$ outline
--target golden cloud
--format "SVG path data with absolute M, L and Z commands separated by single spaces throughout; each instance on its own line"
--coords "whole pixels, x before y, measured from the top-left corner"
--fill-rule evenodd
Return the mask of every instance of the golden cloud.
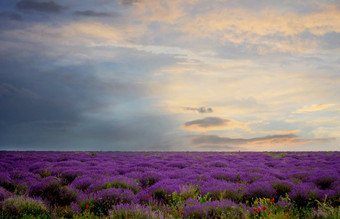
M 321 5 L 318 11 L 300 14 L 284 10 L 272 9 L 268 8 L 259 11 L 243 8 L 232 8 L 217 4 L 200 1 L 198 5 L 196 1 L 161 1 L 149 0 L 147 1 L 142 1 L 138 4 L 136 13 L 139 19 L 146 23 L 155 22 L 160 23 L 164 34 L 168 32 L 177 31 L 184 33 L 183 39 L 210 39 L 220 44 L 231 42 L 237 44 L 244 44 L 251 47 L 254 45 L 258 53 L 263 54 L 277 52 L 284 52 L 299 53 L 312 52 L 319 48 L 318 40 L 314 37 L 302 37 L 299 35 L 308 32 L 315 36 L 319 36 L 333 32 L 340 33 L 340 9 L 335 5 Z M 204 7 L 205 4 L 210 4 L 209 10 L 202 10 L 203 12 L 194 12 L 193 8 L 197 8 Z
M 295 134 L 293 133 L 301 132 L 301 130 L 297 129 L 289 129 L 287 130 L 280 130 L 264 131 L 263 133 L 278 135 L 286 135 Z
M 183 128 L 192 131 L 197 131 L 218 130 L 233 129 L 238 128 L 243 129 L 249 131 L 251 131 L 247 124 L 242 122 L 239 122 L 234 120 L 224 119 L 217 117 L 205 117 L 207 118 L 195 120 L 187 122 L 181 127 Z
M 297 110 L 294 112 L 292 113 L 302 113 L 309 112 L 320 111 L 326 109 L 327 109 L 336 105 L 337 104 L 313 104 L 315 105 L 307 106 L 306 106 Z

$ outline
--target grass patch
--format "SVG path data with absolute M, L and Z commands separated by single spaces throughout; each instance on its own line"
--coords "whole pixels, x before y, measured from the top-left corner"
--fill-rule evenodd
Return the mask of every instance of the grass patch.
M 279 153 L 281 154 L 273 153 L 264 153 L 270 156 L 275 158 L 282 157 L 283 157 L 287 155 L 287 153 Z

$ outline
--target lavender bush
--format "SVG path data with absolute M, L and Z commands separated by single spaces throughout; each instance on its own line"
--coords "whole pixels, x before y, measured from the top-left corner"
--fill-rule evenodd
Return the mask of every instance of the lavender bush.
M 0 215 L 4 218 L 11 218 L 27 216 L 35 217 L 92 218 L 100 217 L 123 218 L 276 218 L 282 217 L 301 218 L 340 218 L 340 152 L 268 152 L 264 153 L 256 152 L 229 153 L 221 152 L 15 152 L 1 151 L 0 156 Z

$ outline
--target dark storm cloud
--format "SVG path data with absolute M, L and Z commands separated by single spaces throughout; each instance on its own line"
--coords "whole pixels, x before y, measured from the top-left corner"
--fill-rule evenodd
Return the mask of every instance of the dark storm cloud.
M 0 12 L 0 18 L 3 19 L 8 19 L 18 21 L 22 20 L 22 16 L 20 14 L 11 12 Z
M 75 121 L 42 121 L 27 123 L 23 123 L 7 126 L 4 132 L 0 133 L 0 142 L 1 140 L 0 150 L 2 149 L 37 150 L 44 150 L 48 149 L 53 150 L 166 150 L 170 150 L 172 146 L 163 147 L 164 133 L 169 131 L 169 127 L 170 119 L 163 116 L 155 115 L 149 115 L 125 117 L 124 119 L 111 119 L 83 118 L 79 118 Z
M 198 108 L 192 107 L 186 107 L 183 109 L 190 111 L 194 111 L 200 113 L 209 113 L 213 112 L 213 109 L 210 107 L 206 107 L 202 106 L 204 107 L 196 107 Z
M 66 7 L 63 6 L 58 4 L 53 1 L 46 1 L 48 2 L 33 0 L 20 0 L 16 5 L 17 8 L 23 10 L 33 10 L 51 13 L 58 13 L 65 9 Z
M 26 89 L 27 88 L 22 88 L 20 89 L 16 88 L 9 84 L 3 83 L 1 84 L 0 85 L 0 97 L 3 96 L 10 96 L 14 95 L 26 97 L 35 98 L 39 98 L 39 96 L 35 93 L 30 90 Z
M 196 126 L 204 128 L 220 126 L 222 126 L 228 123 L 229 121 L 230 120 L 223 119 L 216 117 L 205 117 L 207 118 L 192 121 L 186 122 L 184 125 L 185 127 Z
M 291 145 L 304 144 L 312 142 L 324 142 L 336 140 L 334 138 L 320 139 L 301 139 L 297 136 L 293 134 L 288 134 L 286 135 L 275 135 L 260 137 L 245 139 L 247 138 L 234 138 L 222 137 L 215 135 L 204 135 L 190 136 L 191 142 L 194 145 L 239 145 L 256 144 L 269 145 L 267 146 L 276 145 Z
M 122 108 L 126 103 L 132 103 L 145 97 L 145 88 L 139 84 L 117 81 L 113 79 L 101 80 L 95 77 L 94 69 L 89 65 L 62 67 L 52 67 L 48 60 L 31 60 L 13 61 L 0 61 L 1 66 L 0 73 L 0 127 L 0 149 L 15 150 L 146 150 L 151 147 L 163 150 L 161 145 L 166 132 L 170 131 L 172 119 L 154 112 L 149 109 L 143 113 L 140 108 L 134 109 L 132 104 Z M 131 108 L 132 112 L 126 113 L 125 108 Z M 138 102 L 136 107 L 140 107 Z
M 99 12 L 90 10 L 87 10 L 83 11 L 75 11 L 74 14 L 82 16 L 97 17 L 106 17 L 115 16 L 115 14 L 106 13 L 104 12 Z
M 0 107 L 1 122 L 6 125 L 1 126 L 2 132 L 6 127 L 23 123 L 28 123 L 40 121 L 76 121 L 78 117 L 78 110 L 82 110 L 80 106 L 86 106 L 91 99 L 90 92 L 85 89 L 86 85 L 82 88 L 79 84 L 72 85 L 70 81 L 65 81 L 63 77 L 72 71 L 69 69 L 56 69 L 57 73 L 42 71 L 32 63 L 32 67 L 28 63 L 8 62 L 1 62 L 2 69 L 0 71 L 0 81 L 4 82 L 0 86 Z M 74 69 L 74 74 L 77 78 L 79 82 L 85 82 L 80 73 Z
M 104 150 L 111 149 L 113 144 L 117 150 L 149 150 L 151 149 L 164 150 L 165 133 L 170 131 L 172 127 L 172 120 L 170 116 L 160 115 L 153 113 L 143 113 L 141 114 L 131 114 L 127 116 L 122 115 L 123 118 L 116 118 L 105 120 L 93 119 L 85 120 L 82 130 L 87 135 L 83 137 L 90 139 L 88 141 L 99 142 Z M 166 146 L 167 150 L 171 149 L 171 146 Z

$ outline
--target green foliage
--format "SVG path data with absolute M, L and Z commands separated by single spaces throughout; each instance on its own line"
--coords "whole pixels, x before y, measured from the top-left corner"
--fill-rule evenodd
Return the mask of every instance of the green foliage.
M 126 183 L 127 182 L 121 181 L 111 181 L 113 182 L 109 182 L 105 183 L 102 185 L 96 188 L 95 191 L 98 191 L 104 189 L 116 188 L 129 189 L 135 193 L 139 192 L 139 190 L 135 187 Z
M 109 218 L 127 219 L 134 218 L 140 219 L 165 217 L 166 218 L 183 218 L 180 212 L 185 210 L 185 201 L 190 198 L 194 198 L 203 203 L 211 201 L 211 194 L 201 195 L 198 186 L 187 185 L 187 187 L 183 188 L 181 193 L 173 192 L 170 196 L 160 191 L 156 191 L 155 195 L 159 198 L 164 198 L 170 202 L 155 207 L 153 202 L 145 206 L 136 205 L 136 208 L 114 207 L 117 203 L 103 200 L 96 202 L 96 200 L 87 200 L 82 202 L 79 207 L 82 209 L 82 213 L 80 214 L 74 210 L 68 205 L 64 206 L 56 206 L 53 212 L 53 217 L 64 218 L 102 218 L 109 215 Z M 258 212 L 252 211 L 245 211 L 241 208 L 237 208 L 230 206 L 226 206 L 222 208 L 206 208 L 207 215 L 200 215 L 199 211 L 191 213 L 190 218 L 276 218 L 283 219 L 288 217 L 291 218 L 322 218 L 336 219 L 340 218 L 340 206 L 332 206 L 330 201 L 326 197 L 324 201 L 312 200 L 309 204 L 304 207 L 299 206 L 287 195 L 281 196 L 279 202 L 273 203 L 270 198 L 256 198 L 253 202 L 252 207 L 258 209 L 262 209 Z M 53 218 L 42 201 L 22 196 L 16 196 L 6 199 L 3 203 L 0 215 L 3 218 L 39 218 L 44 219 Z
M 69 218 L 73 218 L 77 215 L 79 214 L 69 206 L 58 206 L 55 210 L 55 212 L 58 217 L 67 219 Z
M 340 218 L 340 206 L 335 207 L 330 205 L 326 199 L 322 202 L 316 200 L 310 201 L 305 207 L 298 206 L 295 202 L 291 200 L 287 194 L 285 197 L 280 197 L 280 203 L 271 203 L 269 198 L 257 198 L 253 204 L 254 208 L 260 208 L 261 210 L 260 212 L 249 212 L 249 217 L 252 218 L 287 218 L 287 214 L 289 218 L 309 218 L 332 219 L 336 219 Z M 266 206 L 266 211 L 262 210 L 263 206 Z M 317 203 L 317 205 L 314 204 Z
M 237 181 L 241 181 L 241 178 L 239 173 L 236 177 Z
M 149 177 L 148 179 L 147 177 L 146 182 L 146 186 L 150 186 L 151 185 L 155 183 L 153 182 L 151 182 Z
M 267 154 L 272 157 L 276 158 L 277 157 L 282 157 L 287 155 L 287 153 L 281 153 L 279 154 L 275 153 L 264 153 Z
M 102 217 L 97 215 L 93 212 L 88 212 L 87 214 L 85 210 L 82 214 L 75 215 L 74 214 L 73 219 L 102 219 L 103 217 L 102 215 Z
M 182 187 L 180 195 L 175 192 L 174 191 L 171 195 L 171 203 L 175 206 L 177 206 L 181 204 L 190 198 L 199 200 L 202 203 L 209 201 L 211 201 L 211 193 L 208 192 L 206 195 L 202 196 L 198 185 L 196 185 L 194 186 L 189 184 Z
M 167 204 L 170 204 L 172 201 L 172 195 L 168 193 L 169 192 L 162 189 L 157 189 L 153 191 L 153 197 L 154 195 L 155 199 L 160 200 Z
M 141 213 L 137 211 L 125 210 L 117 210 L 119 211 L 115 211 L 113 214 L 109 215 L 113 218 L 122 219 L 128 219 L 132 218 L 137 219 L 149 219 L 149 216 L 145 215 L 144 215 Z M 157 218 L 156 216 L 155 218 Z
M 243 209 L 239 208 L 236 208 L 232 206 L 226 206 L 222 208 L 215 207 L 217 208 L 209 208 L 209 217 L 212 218 L 220 218 L 229 219 L 229 218 L 233 219 L 242 218 L 242 216 L 246 216 L 243 213 Z
M 61 181 L 62 186 L 63 185 L 67 185 L 71 183 L 73 181 L 74 181 L 75 178 L 83 174 L 78 173 L 80 174 L 63 173 L 60 177 Z
M 313 213 L 313 217 L 318 218 L 325 218 L 336 219 L 340 218 L 340 206 L 334 207 L 332 207 L 329 203 L 328 205 L 327 199 L 327 195 L 325 199 L 323 202 L 321 202 L 317 200 L 316 201 L 318 205 L 318 206 L 317 210 L 314 210 Z
M 190 198 L 194 198 L 192 199 L 199 197 L 201 193 L 198 185 L 192 186 L 194 185 L 188 184 L 186 185 L 185 185 L 181 188 L 181 192 L 180 195 L 184 201 Z
M 50 168 L 47 168 L 43 170 L 44 171 L 39 172 L 39 175 L 43 178 L 47 177 L 52 176 L 52 174 Z
M 274 199 L 268 198 L 256 198 L 253 203 L 252 207 L 256 209 L 260 208 L 260 212 L 256 212 L 254 211 L 250 212 L 250 216 L 253 218 L 286 218 L 287 214 L 292 215 L 293 206 L 289 197 L 287 195 L 284 197 L 280 197 L 280 206 L 276 203 L 270 201 Z M 265 210 L 263 210 L 263 207 L 265 207 Z
M 122 208 L 116 208 L 112 211 L 111 211 L 109 216 L 110 218 L 121 219 L 144 219 L 155 219 L 159 218 L 158 214 L 157 214 L 154 212 L 150 211 L 148 212 L 144 209 L 142 209 L 138 207 L 134 208 L 136 209 Z
M 17 196 L 24 195 L 27 193 L 28 186 L 25 184 L 14 184 L 15 189 L 14 190 L 14 194 L 19 195 Z
M 3 203 L 2 206 L 2 215 L 6 218 L 11 218 L 14 216 L 25 215 L 28 217 L 48 217 L 49 213 L 46 207 L 43 203 L 43 202 L 39 200 L 35 200 L 31 198 L 22 196 L 17 196 L 6 199 Z
M 108 214 L 109 209 L 111 209 L 113 204 L 117 204 L 112 202 L 114 201 L 113 200 L 109 200 L 107 197 L 106 200 L 94 200 L 96 199 L 83 200 L 79 205 L 79 206 L 83 211 L 83 216 L 84 216 L 91 218 L 93 217 L 90 217 L 92 214 L 96 216 L 107 216 Z M 86 208 L 87 204 L 90 207 Z
M 91 153 L 91 156 L 97 156 L 97 153 Z
M 183 203 L 184 201 L 184 200 L 181 195 L 182 194 L 177 194 L 177 192 L 173 192 L 172 195 L 172 204 L 175 206 L 177 206 Z
M 272 187 L 276 190 L 276 194 L 279 196 L 277 197 L 284 196 L 292 190 L 292 187 L 289 185 L 285 183 L 281 182 L 274 182 L 272 185 Z
M 244 194 L 242 190 L 240 189 L 239 188 L 237 192 L 236 192 L 229 190 L 225 190 L 216 194 L 212 194 L 212 200 L 219 200 L 228 199 L 236 202 L 237 203 L 241 202 L 243 199 L 243 194 Z
M 198 200 L 202 203 L 209 201 L 211 201 L 211 194 L 208 192 L 206 195 L 202 196 L 198 196 Z

